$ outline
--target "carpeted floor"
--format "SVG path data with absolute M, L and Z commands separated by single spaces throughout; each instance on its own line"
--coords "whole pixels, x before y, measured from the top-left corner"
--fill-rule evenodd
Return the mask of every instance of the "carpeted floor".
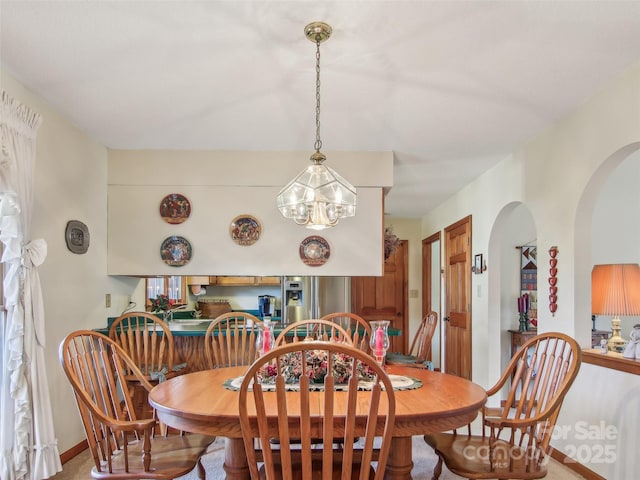
M 437 458 L 431 449 L 426 444 L 421 435 L 413 438 L 413 455 L 414 467 L 412 474 L 413 480 L 425 480 L 431 478 L 433 469 L 436 463 Z M 55 480 L 77 480 L 90 478 L 90 472 L 93 462 L 87 449 L 79 455 L 63 465 L 63 471 L 51 478 Z M 203 457 L 203 463 L 207 472 L 207 480 L 225 480 L 225 473 L 222 467 L 224 458 L 224 439 L 219 438 L 211 446 L 207 455 Z M 546 480 L 561 480 L 582 479 L 584 478 L 551 459 L 549 466 L 549 471 Z M 440 480 L 454 480 L 463 478 L 449 472 L 445 467 L 441 476 Z M 180 477 L 180 480 L 197 480 L 196 472 Z

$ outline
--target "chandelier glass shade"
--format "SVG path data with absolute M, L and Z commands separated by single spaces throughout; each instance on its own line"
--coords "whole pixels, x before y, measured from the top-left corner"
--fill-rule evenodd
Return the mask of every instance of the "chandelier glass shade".
M 313 229 L 319 230 L 335 226 L 341 218 L 355 216 L 356 210 L 356 188 L 334 170 L 324 164 L 326 157 L 320 151 L 322 144 L 320 136 L 320 43 L 328 39 L 332 31 L 330 26 L 322 22 L 313 22 L 305 27 L 305 36 L 316 44 L 316 131 L 315 152 L 310 156 L 311 164 L 306 168 L 280 191 L 276 200 L 279 211 L 286 218 L 291 218 L 298 224 Z
M 316 153 L 312 157 L 312 163 L 280 191 L 277 198 L 277 206 L 284 217 L 293 219 L 297 224 L 319 230 L 336 225 L 340 218 L 354 216 L 356 209 L 356 192 L 354 187 L 334 170 L 320 162 L 315 162 Z

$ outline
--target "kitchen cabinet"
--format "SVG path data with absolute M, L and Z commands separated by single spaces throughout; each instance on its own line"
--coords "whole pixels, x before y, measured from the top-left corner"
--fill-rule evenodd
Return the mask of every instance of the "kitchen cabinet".
M 213 281 L 209 282 L 213 285 L 244 286 L 248 286 L 257 285 L 257 277 L 253 276 L 217 276 L 209 278 Z
M 187 279 L 187 285 L 206 285 L 229 286 L 280 286 L 280 276 L 188 276 Z

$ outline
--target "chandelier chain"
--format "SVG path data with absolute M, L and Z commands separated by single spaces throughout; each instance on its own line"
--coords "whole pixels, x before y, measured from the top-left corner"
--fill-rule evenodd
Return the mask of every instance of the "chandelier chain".
M 316 41 L 317 50 L 316 51 L 316 138 L 314 146 L 316 152 L 320 152 L 322 146 L 322 142 L 320 136 L 320 44 L 321 42 L 319 37 Z

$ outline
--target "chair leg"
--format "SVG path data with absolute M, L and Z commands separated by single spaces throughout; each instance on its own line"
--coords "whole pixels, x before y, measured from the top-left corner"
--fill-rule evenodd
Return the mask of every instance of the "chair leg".
M 442 472 L 443 461 L 441 457 L 439 455 L 438 457 L 438 461 L 435 467 L 434 468 L 432 480 L 438 480 Z
M 201 480 L 205 480 L 206 478 L 206 472 L 204 467 L 201 461 L 201 459 L 199 459 L 197 463 L 197 478 Z

